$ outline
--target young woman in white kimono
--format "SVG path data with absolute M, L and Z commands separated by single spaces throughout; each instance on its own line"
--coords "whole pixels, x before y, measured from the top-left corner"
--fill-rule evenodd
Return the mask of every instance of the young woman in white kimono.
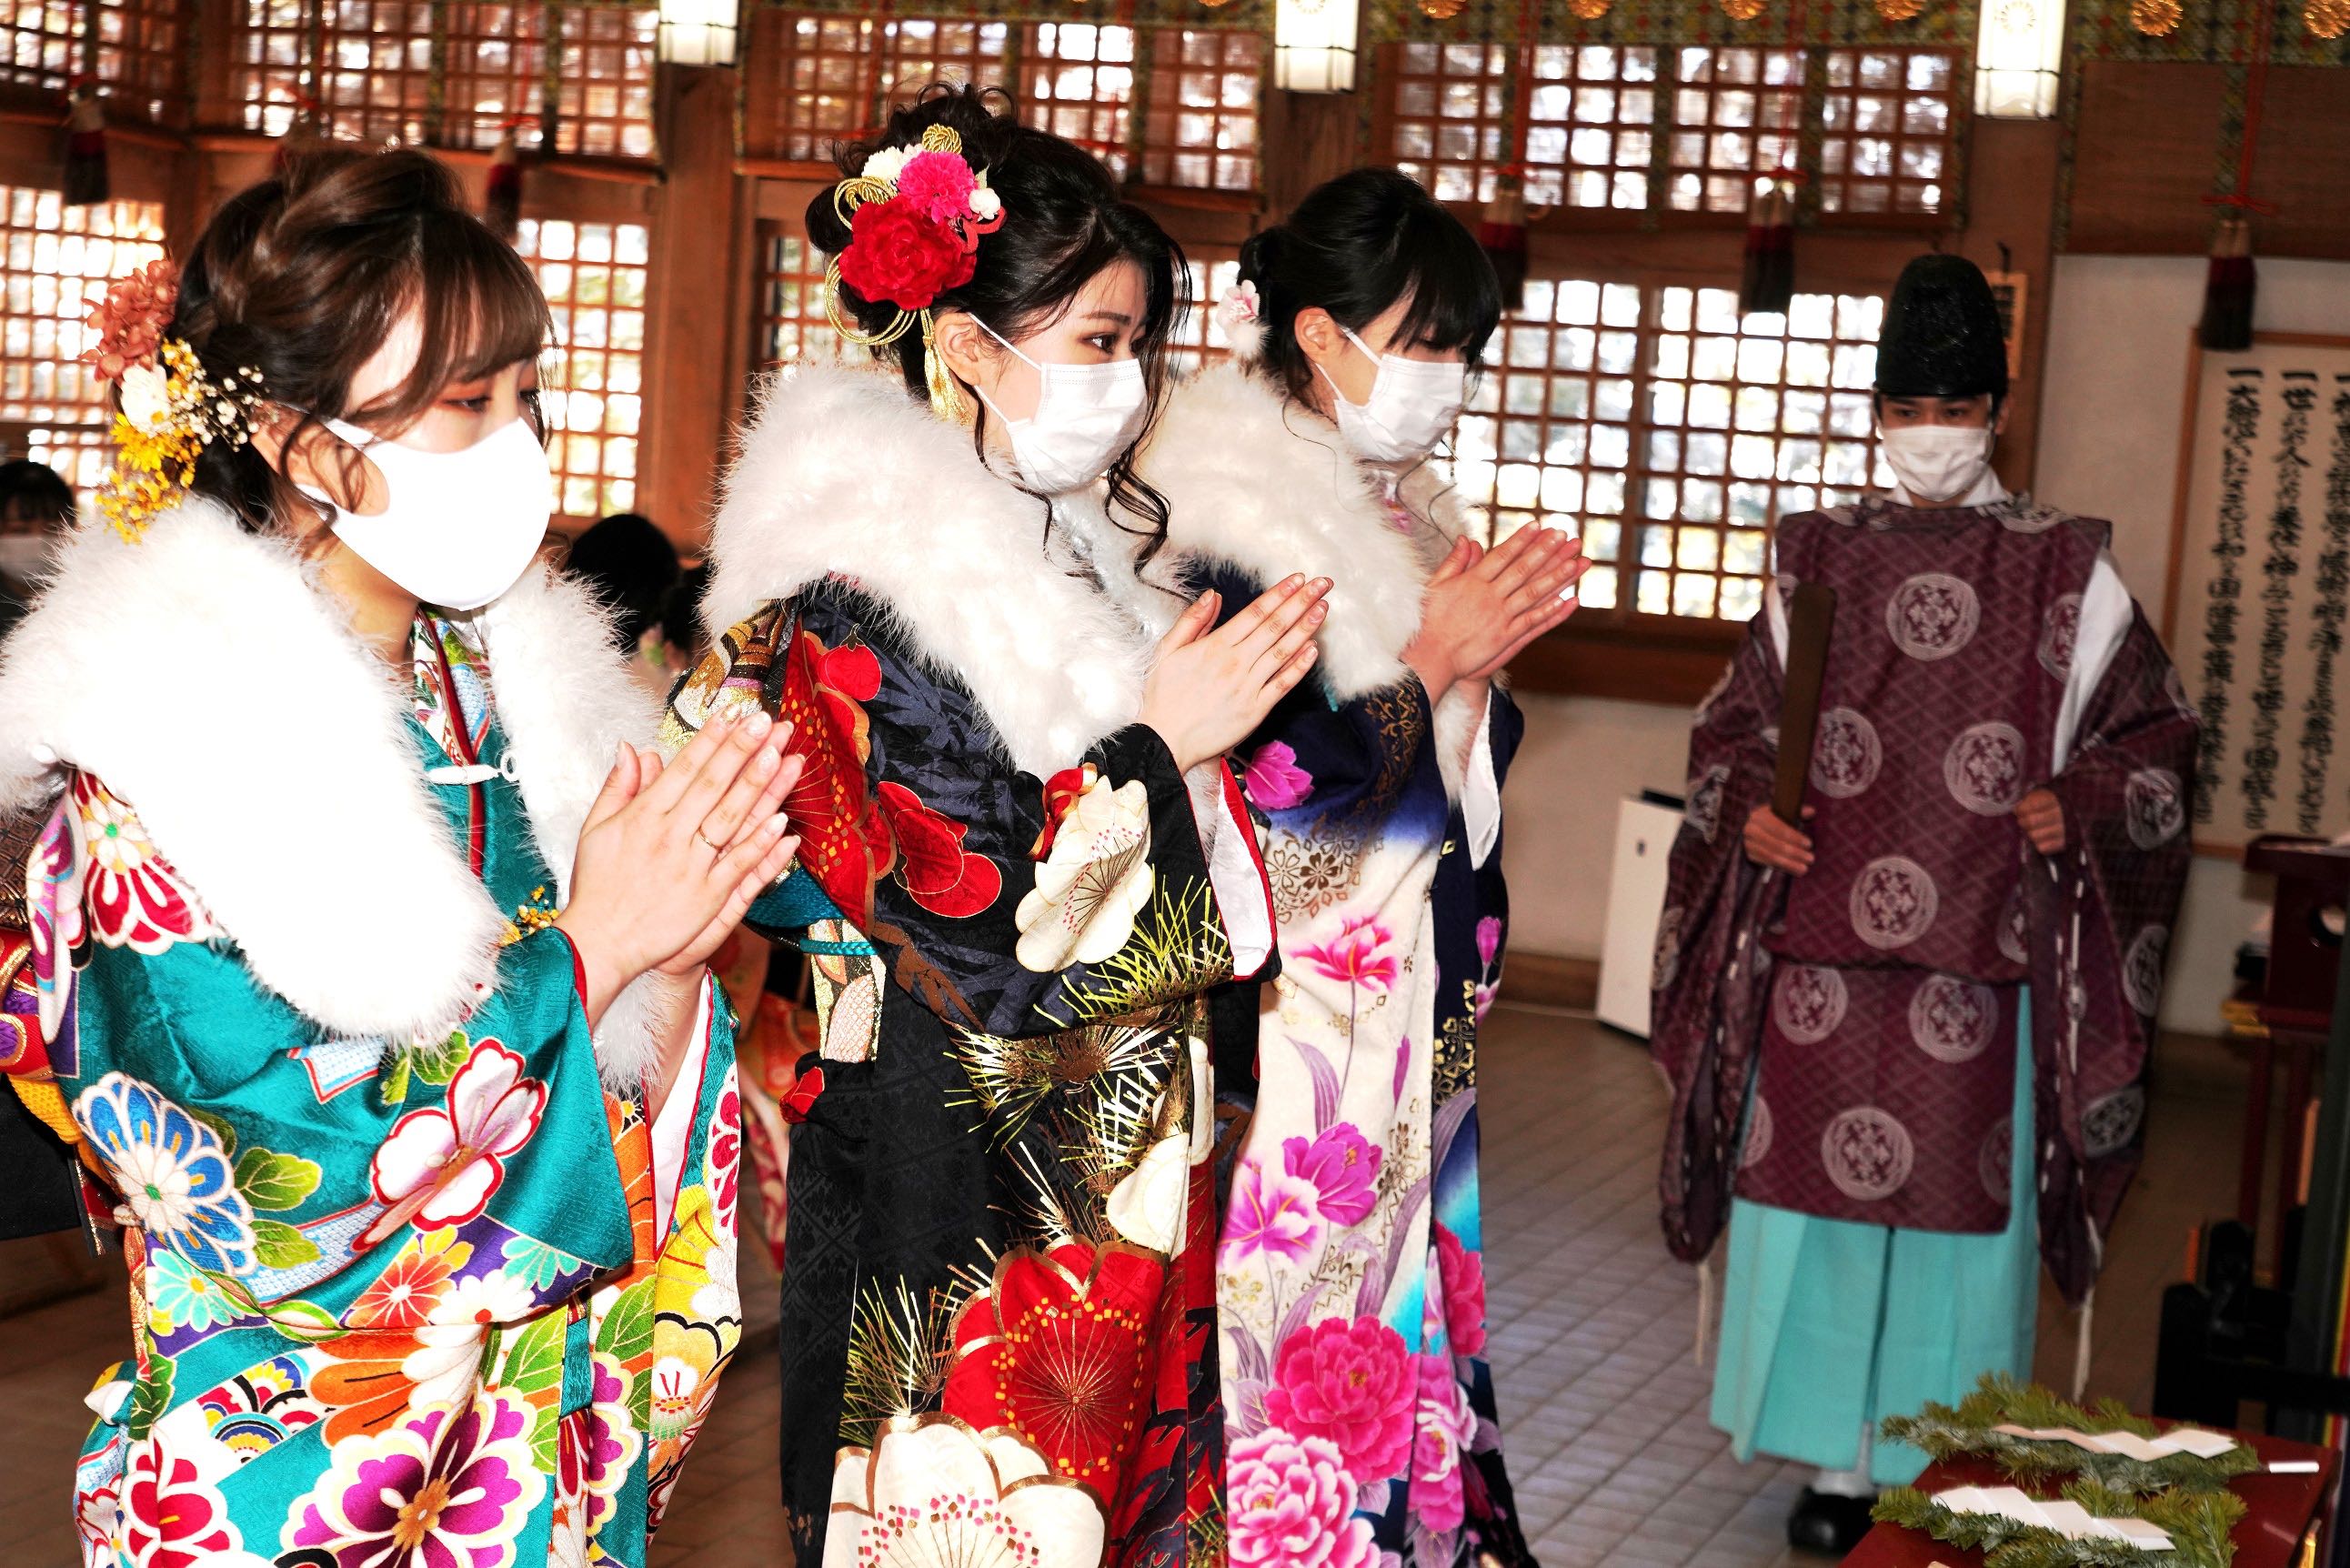
M 800 1562 L 993 1561 L 1010 1537 L 1024 1563 L 1183 1564 L 1222 1552 L 1205 992 L 1268 962 L 1272 916 L 1253 828 L 1223 756 L 1311 667 L 1322 587 L 1295 574 L 1212 632 L 1215 606 L 1167 597 L 1164 637 L 1102 593 L 1092 561 L 1155 539 L 1166 513 L 1128 466 L 1159 395 L 1164 349 L 1180 311 L 1180 252 L 1089 153 L 993 111 L 984 95 L 939 90 L 842 155 L 843 179 L 811 208 L 811 235 L 837 256 L 837 316 L 879 350 L 880 369 L 798 368 L 770 385 L 725 489 L 707 610 L 717 647 L 672 699 L 676 742 L 717 715 L 762 711 L 795 721 L 808 771 L 788 807 L 803 845 L 795 875 L 753 910 L 753 924 L 811 956 L 823 1038 L 794 1087 L 784 1284 L 784 1486 Z
M 175 283 L 167 266 L 117 287 L 99 368 L 120 384 L 123 456 L 0 668 L 0 811 L 47 814 L 29 867 L 30 932 L 0 938 L 0 975 L 14 976 L 0 1055 L 27 1101 L 82 1147 L 130 1264 L 130 1358 L 99 1381 L 74 1501 L 89 1564 L 586 1563 L 638 1564 L 740 1329 L 733 1266 L 738 1131 L 728 1017 L 701 963 L 791 855 L 779 801 L 797 774 L 772 725 L 720 731 L 667 769 L 649 752 L 656 717 L 611 651 L 604 618 L 535 561 L 553 496 L 528 378 L 550 324 L 529 270 L 470 214 L 452 176 L 421 153 L 320 155 L 227 202 Z
M 1571 537 L 1532 528 L 1486 549 L 1425 464 L 1463 406 L 1466 379 L 1499 321 L 1499 285 L 1473 237 L 1413 181 L 1367 168 L 1327 183 L 1243 248 L 1239 294 L 1223 306 L 1241 362 L 1207 370 L 1175 393 L 1142 469 L 1170 504 L 1169 550 L 1139 566 L 1137 603 L 1170 602 L 1153 584 L 1240 601 L 1296 566 L 1334 580 L 1316 679 L 1280 704 L 1235 752 L 1250 798 L 1274 826 L 1267 858 L 1279 928 L 1281 977 L 1241 999 L 1257 1038 L 1221 1058 L 1220 1089 L 1252 1107 L 1232 1175 L 1218 1272 L 1235 1538 L 1249 1496 L 1304 1463 L 1334 1467 L 1348 1506 L 1326 1523 L 1335 1563 L 1374 1549 L 1424 1564 L 1529 1559 L 1503 1465 L 1487 1364 L 1475 1150 L 1474 1038 L 1500 966 L 1499 792 L 1519 724 L 1495 678 L 1517 649 L 1565 618 L 1582 563 Z

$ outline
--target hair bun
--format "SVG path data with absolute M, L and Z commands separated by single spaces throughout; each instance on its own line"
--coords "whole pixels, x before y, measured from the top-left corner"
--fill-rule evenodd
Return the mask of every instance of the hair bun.
M 1240 246 L 1238 261 L 1239 275 L 1243 280 L 1257 283 L 1261 290 L 1278 265 L 1283 243 L 1283 229 L 1279 224 L 1252 234 Z

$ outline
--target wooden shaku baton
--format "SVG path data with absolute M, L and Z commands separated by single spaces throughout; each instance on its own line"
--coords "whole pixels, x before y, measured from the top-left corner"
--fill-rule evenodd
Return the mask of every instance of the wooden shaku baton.
M 1818 582 L 1797 583 L 1789 597 L 1787 621 L 1788 642 L 1776 769 L 1772 804 L 1774 813 L 1790 826 L 1800 826 L 1804 794 L 1815 737 L 1826 657 L 1836 601 L 1835 589 Z

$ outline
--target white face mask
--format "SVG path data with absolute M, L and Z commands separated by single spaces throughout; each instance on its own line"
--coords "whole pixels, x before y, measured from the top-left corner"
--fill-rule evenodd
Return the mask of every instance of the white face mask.
M 1378 367 L 1368 401 L 1359 405 L 1348 402 L 1328 372 L 1315 368 L 1331 384 L 1337 424 L 1343 437 L 1360 458 L 1378 463 L 1415 462 L 1426 457 L 1456 422 L 1466 401 L 1466 362 L 1419 360 L 1391 354 L 1377 354 L 1353 331 L 1341 327 L 1347 339 Z
M 1988 472 L 1996 434 L 1989 428 L 1922 425 L 1884 430 L 1880 447 L 1887 463 L 1910 500 L 1922 507 L 1958 502 L 1976 488 Z
M 55 558 L 59 543 L 58 535 L 49 533 L 0 535 L 0 578 L 17 585 L 29 587 L 45 577 Z
M 383 512 L 356 514 L 314 490 L 309 493 L 334 507 L 333 533 L 354 553 L 425 604 L 459 612 L 479 608 L 504 594 L 521 576 L 544 541 L 554 502 L 547 454 L 526 421 L 518 418 L 462 452 L 429 452 L 399 444 L 355 425 L 326 420 L 326 428 L 366 454 L 381 472 L 388 499 Z
M 1089 365 L 1039 363 L 981 321 L 980 327 L 1039 374 L 1040 391 L 1036 412 L 1025 420 L 1010 420 L 983 392 L 980 399 L 1005 425 L 1015 464 L 1027 485 L 1049 496 L 1084 489 L 1100 478 L 1132 443 L 1147 410 L 1148 391 L 1140 362 L 1132 358 Z

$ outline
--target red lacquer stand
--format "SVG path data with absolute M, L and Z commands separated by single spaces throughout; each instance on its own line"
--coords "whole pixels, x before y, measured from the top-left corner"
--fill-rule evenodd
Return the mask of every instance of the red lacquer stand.
M 2300 1460 L 2318 1463 L 2322 1469 L 2311 1473 L 2278 1474 L 2262 1470 L 2238 1479 L 2231 1487 L 2247 1502 L 2247 1512 L 2234 1530 L 2234 1568 L 2291 1568 L 2301 1560 L 2302 1543 L 2316 1525 L 2340 1456 L 2334 1450 L 2257 1434 L 2238 1433 L 2266 1462 Z M 1879 1523 L 1845 1562 L 1849 1568 L 1982 1568 L 1982 1554 L 1942 1543 L 1922 1533 Z M 1968 1458 L 1932 1465 L 1917 1484 L 1929 1494 L 1958 1485 L 1992 1486 L 2013 1484 L 1992 1462 Z

